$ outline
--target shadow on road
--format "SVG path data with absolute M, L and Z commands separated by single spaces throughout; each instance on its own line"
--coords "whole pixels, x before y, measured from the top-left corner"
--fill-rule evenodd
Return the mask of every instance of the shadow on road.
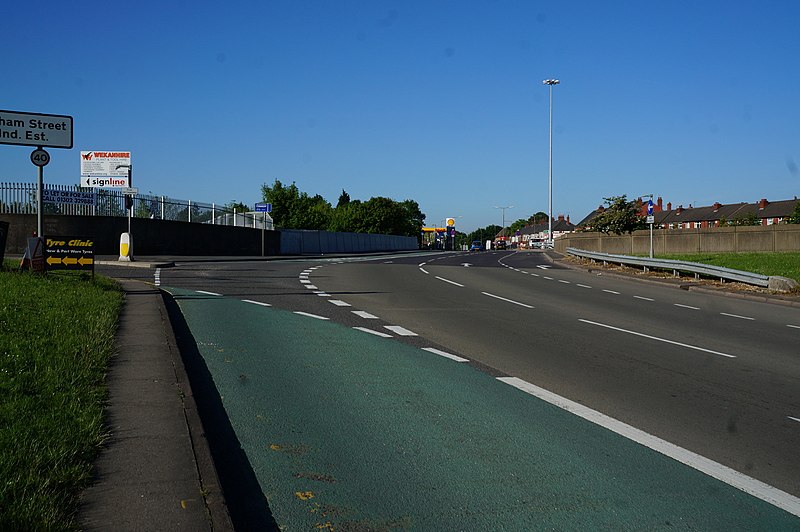
M 190 384 L 222 488 L 231 520 L 236 530 L 254 530 L 279 531 L 258 481 L 230 423 L 211 375 L 177 304 L 169 294 L 164 294 L 164 300 Z

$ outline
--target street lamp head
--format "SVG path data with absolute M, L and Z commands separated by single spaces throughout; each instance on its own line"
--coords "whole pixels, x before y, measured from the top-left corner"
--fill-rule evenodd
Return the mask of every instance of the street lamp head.
M 556 85 L 560 83 L 561 82 L 557 79 L 546 79 L 548 80 L 543 80 L 543 84 L 550 85 Z

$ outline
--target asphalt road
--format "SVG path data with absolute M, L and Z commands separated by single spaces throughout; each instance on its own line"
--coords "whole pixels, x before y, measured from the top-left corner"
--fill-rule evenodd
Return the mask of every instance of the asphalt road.
M 564 268 L 541 253 L 483 252 L 471 254 L 426 254 L 383 257 L 285 261 L 179 261 L 176 268 L 158 270 L 152 279 L 174 292 L 212 372 L 214 349 L 250 352 L 254 347 L 243 347 L 225 334 L 232 330 L 247 337 L 246 327 L 258 328 L 258 318 L 241 318 L 242 306 L 259 310 L 282 309 L 301 319 L 271 334 L 275 340 L 289 329 L 295 330 L 282 352 L 310 336 L 328 337 L 329 332 L 309 333 L 297 323 L 336 323 L 336 338 L 348 330 L 387 344 L 447 355 L 431 358 L 458 361 L 472 372 L 454 376 L 460 380 L 476 373 L 509 383 L 531 393 L 551 393 L 570 410 L 601 420 L 607 415 L 635 439 L 652 437 L 676 446 L 679 460 L 691 462 L 698 455 L 756 480 L 756 488 L 746 480 L 744 489 L 780 489 L 792 506 L 800 492 L 800 465 L 796 459 L 800 441 L 800 352 L 800 309 L 762 303 L 620 279 Z M 238 411 L 230 419 L 243 435 L 250 431 L 254 421 Z M 515 453 L 499 442 L 492 447 L 500 460 Z M 515 418 L 515 411 L 486 412 L 487 416 Z M 295 387 L 303 387 L 303 378 L 287 370 Z M 260 373 L 255 360 L 248 360 L 247 372 Z M 239 306 L 222 308 L 219 298 Z M 561 436 L 569 442 L 575 440 L 568 430 Z M 645 522 L 633 515 L 627 524 Z M 218 339 L 206 336 L 219 328 Z M 231 397 L 242 394 L 237 384 Z M 657 474 L 647 465 L 645 475 Z M 446 380 L 455 378 L 448 368 Z

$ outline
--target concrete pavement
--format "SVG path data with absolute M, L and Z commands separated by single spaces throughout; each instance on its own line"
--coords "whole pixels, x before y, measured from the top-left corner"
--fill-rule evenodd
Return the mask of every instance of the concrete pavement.
M 94 484 L 81 495 L 80 526 L 86 530 L 234 530 L 231 521 L 189 383 L 160 291 L 156 288 L 143 282 L 121 279 L 125 300 L 116 339 L 116 354 L 111 363 L 107 379 L 109 394 L 105 420 L 111 436 L 95 463 Z

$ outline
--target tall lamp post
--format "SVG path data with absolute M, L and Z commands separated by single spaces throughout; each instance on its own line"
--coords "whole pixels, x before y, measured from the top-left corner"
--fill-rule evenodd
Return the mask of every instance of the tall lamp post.
M 508 209 L 514 208 L 513 204 L 512 206 L 494 206 L 494 208 L 503 210 L 502 211 L 502 233 L 504 237 L 505 235 L 505 210 Z
M 553 245 L 552 224 L 553 215 L 552 208 L 553 189 L 552 182 L 552 134 L 553 112 L 553 86 L 561 82 L 557 79 L 545 79 L 542 83 L 549 86 L 549 168 L 549 202 L 548 241 L 551 247 Z

